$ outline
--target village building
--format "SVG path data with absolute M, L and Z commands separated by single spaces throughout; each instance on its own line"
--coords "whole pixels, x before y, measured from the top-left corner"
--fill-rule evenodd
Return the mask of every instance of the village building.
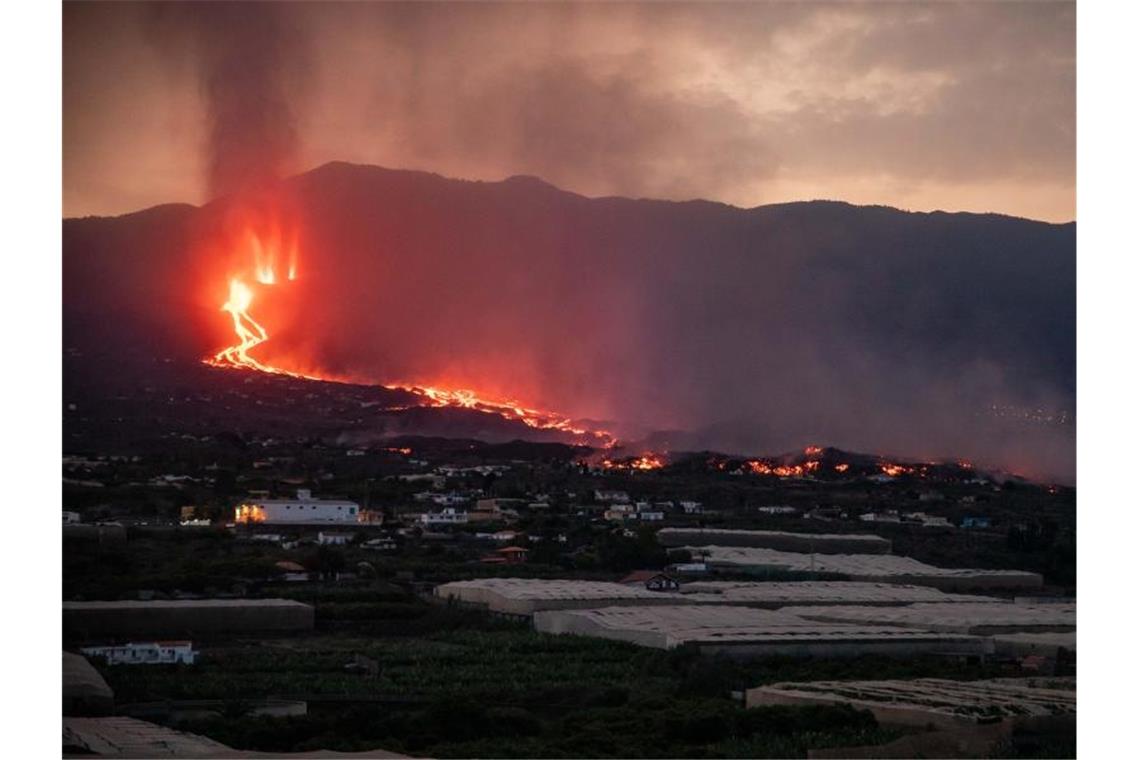
M 662 591 L 679 592 L 681 588 L 679 581 L 660 571 L 652 570 L 641 570 L 630 573 L 619 582 L 624 585 L 641 586 L 651 591 Z
M 357 523 L 360 517 L 360 509 L 357 503 L 345 500 L 329 500 L 313 498 L 309 489 L 298 489 L 295 499 L 275 499 L 253 496 L 235 509 L 235 522 L 243 524 L 303 524 L 326 523 Z
M 89 657 L 100 657 L 109 665 L 132 664 L 194 664 L 198 653 L 194 651 L 190 641 L 150 641 L 148 642 L 133 642 L 116 646 L 99 646 L 82 648 L 80 652 Z
M 458 511 L 452 507 L 448 507 L 439 512 L 425 512 L 420 517 L 420 521 L 424 526 L 441 525 L 449 525 L 466 524 L 468 521 L 468 513 L 465 511 Z

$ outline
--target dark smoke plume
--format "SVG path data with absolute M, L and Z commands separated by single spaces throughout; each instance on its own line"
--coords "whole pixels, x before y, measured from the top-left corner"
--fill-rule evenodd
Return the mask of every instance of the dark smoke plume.
M 289 4 L 257 3 L 182 3 L 157 5 L 151 20 L 157 42 L 176 62 L 189 58 L 196 69 L 210 122 L 204 165 L 211 198 L 259 189 L 293 169 L 299 141 L 295 105 L 304 95 L 309 59 L 309 40 L 295 21 Z

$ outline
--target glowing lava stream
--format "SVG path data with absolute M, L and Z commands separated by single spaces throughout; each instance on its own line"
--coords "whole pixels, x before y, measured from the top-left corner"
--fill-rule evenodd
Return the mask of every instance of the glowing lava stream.
M 384 388 L 412 393 L 426 400 L 428 406 L 465 408 L 498 415 L 504 419 L 518 421 L 535 429 L 556 431 L 592 438 L 608 449 L 618 443 L 612 434 L 603 430 L 590 430 L 574 426 L 569 418 L 556 414 L 528 408 L 512 400 L 494 401 L 482 398 L 472 391 L 464 389 L 447 390 L 439 388 L 402 384 L 379 384 Z M 231 314 L 235 333 L 240 341 L 203 360 L 206 364 L 217 367 L 248 369 L 273 374 L 313 380 L 330 380 L 326 378 L 293 372 L 261 363 L 248 354 L 252 349 L 269 339 L 266 329 L 249 314 L 254 294 L 238 277 L 230 280 L 229 297 L 221 309 Z M 270 267 L 257 270 L 257 280 L 264 284 L 274 284 L 274 271 Z M 295 263 L 290 262 L 289 280 L 295 277 Z M 388 411 L 397 411 L 403 407 L 394 407 Z

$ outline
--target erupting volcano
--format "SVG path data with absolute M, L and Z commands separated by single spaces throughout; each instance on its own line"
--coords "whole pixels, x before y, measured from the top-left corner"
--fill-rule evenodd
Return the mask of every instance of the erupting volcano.
M 607 431 L 575 425 L 571 419 L 557 413 L 530 408 L 513 399 L 494 400 L 483 397 L 469 389 L 426 386 L 406 383 L 380 384 L 388 390 L 400 390 L 415 395 L 424 402 L 419 406 L 463 408 L 499 416 L 506 420 L 517 421 L 537 430 L 558 431 L 608 449 L 618 444 L 615 436 Z M 228 298 L 220 310 L 230 313 L 237 342 L 204 359 L 204 363 L 217 367 L 250 370 L 312 380 L 339 382 L 345 379 L 303 373 L 264 363 L 250 355 L 251 351 L 269 339 L 268 330 L 249 313 L 254 297 L 252 289 L 239 277 L 230 278 Z M 247 234 L 254 259 L 254 279 L 263 286 L 273 286 L 278 282 L 275 264 L 279 247 L 274 240 L 270 245 L 264 244 L 259 236 L 251 232 Z M 289 254 L 288 281 L 296 280 L 297 249 L 294 237 Z

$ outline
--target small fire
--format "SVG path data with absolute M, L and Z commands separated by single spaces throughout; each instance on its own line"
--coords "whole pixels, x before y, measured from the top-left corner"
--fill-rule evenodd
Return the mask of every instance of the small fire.
M 809 457 L 821 455 L 824 450 L 820 447 L 816 446 L 812 445 L 813 446 L 807 446 L 804 450 L 804 454 Z
M 846 472 L 849 468 L 850 465 L 846 463 L 841 463 L 834 466 L 835 471 L 841 473 Z
M 243 504 L 235 508 L 235 522 L 241 524 L 259 523 L 266 521 L 266 516 L 264 511 L 260 506 L 247 504 Z
M 761 460 L 748 460 L 745 465 L 751 473 L 759 475 L 771 475 L 782 478 L 803 477 L 818 470 L 820 466 L 819 460 L 809 460 L 800 465 L 772 465 Z
M 629 459 L 619 460 L 606 459 L 602 461 L 602 467 L 606 469 L 629 470 L 650 470 L 659 469 L 665 466 L 665 462 L 662 457 L 651 452 L 647 452 L 641 456 Z
M 921 478 L 926 478 L 928 473 L 928 465 L 923 465 L 915 466 L 899 464 L 888 462 L 879 462 L 879 470 L 884 474 L 891 477 L 899 477 L 905 475 L 912 475 Z

